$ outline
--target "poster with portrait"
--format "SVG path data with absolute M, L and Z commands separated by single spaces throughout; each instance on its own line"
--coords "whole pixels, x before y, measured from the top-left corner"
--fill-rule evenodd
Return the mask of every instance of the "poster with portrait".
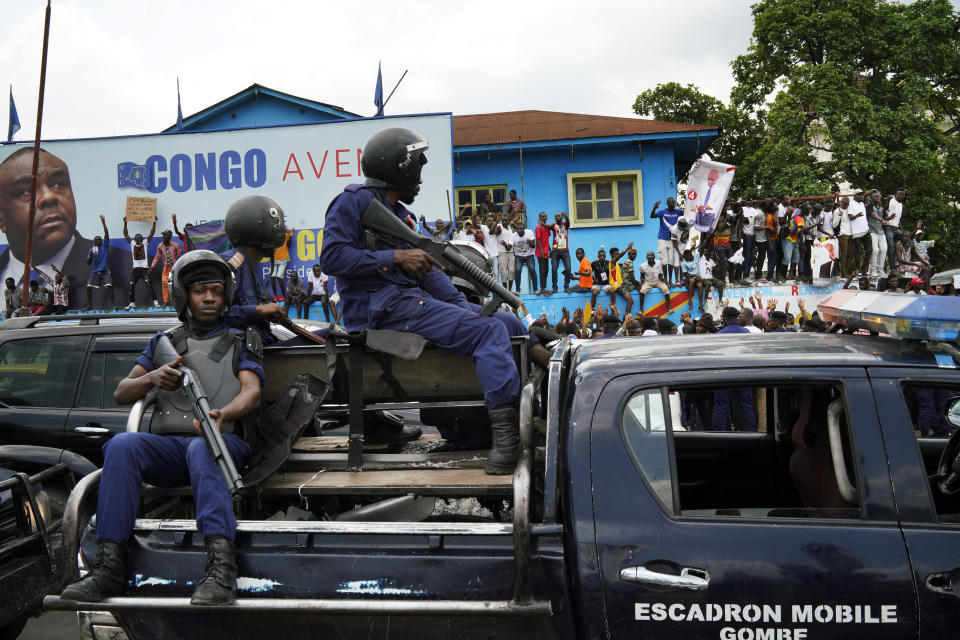
M 733 180 L 736 167 L 715 161 L 701 159 L 694 164 L 689 173 L 684 210 L 684 216 L 693 228 L 703 233 L 711 233 L 714 229 Z
M 813 281 L 813 285 L 825 285 L 834 282 L 840 274 L 839 249 L 838 241 L 834 238 L 815 237 L 813 241 L 811 255 L 811 262 Z
M 170 231 L 171 243 L 182 244 L 186 232 L 198 247 L 215 248 L 219 225 L 231 203 L 246 195 L 268 194 L 282 206 L 287 228 L 296 230 L 290 242 L 288 268 L 304 278 L 319 257 L 326 207 L 350 183 L 362 183 L 362 147 L 373 134 L 389 126 L 412 128 L 429 140 L 429 163 L 424 166 L 416 210 L 430 212 L 446 211 L 453 176 L 451 114 L 429 114 L 217 131 L 185 132 L 42 142 L 39 157 L 37 199 L 29 279 L 52 281 L 59 270 L 69 283 L 69 308 L 83 307 L 88 283 L 95 288 L 93 306 L 102 308 L 128 304 L 130 284 L 134 284 L 137 306 L 148 306 L 161 295 L 161 272 L 167 267 L 156 257 L 165 231 Z M 33 151 L 32 143 L 0 144 L 0 281 L 11 277 L 14 286 L 23 284 Z M 149 283 L 132 281 L 134 267 L 143 268 L 143 258 L 134 258 L 133 251 L 147 260 Z M 109 273 L 115 293 L 106 294 L 107 278 L 90 279 L 92 273 Z M 106 246 L 105 257 L 99 258 L 101 241 Z M 261 264 L 265 274 L 271 269 L 268 261 Z

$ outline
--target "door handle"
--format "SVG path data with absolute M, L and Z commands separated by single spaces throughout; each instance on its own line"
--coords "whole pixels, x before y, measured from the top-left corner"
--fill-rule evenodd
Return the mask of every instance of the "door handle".
M 82 434 L 95 436 L 98 435 L 104 435 L 110 433 L 110 429 L 92 424 L 86 424 L 86 425 L 75 427 L 75 431 Z
M 707 571 L 688 567 L 682 568 L 680 575 L 666 574 L 650 570 L 642 566 L 621 568 L 620 577 L 622 581 L 640 584 L 652 584 L 674 588 L 700 591 L 708 588 L 710 578 Z

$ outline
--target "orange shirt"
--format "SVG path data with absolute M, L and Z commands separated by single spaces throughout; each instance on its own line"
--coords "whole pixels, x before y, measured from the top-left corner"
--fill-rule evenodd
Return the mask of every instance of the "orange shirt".
M 286 236 L 284 244 L 280 247 L 276 248 L 274 252 L 274 261 L 289 261 L 289 247 L 290 239 L 294 232 L 286 232 Z
M 579 277 L 579 287 L 584 288 L 591 288 L 593 285 L 592 269 L 590 261 L 585 257 L 580 261 L 579 268 L 579 272 L 588 274 L 589 275 Z

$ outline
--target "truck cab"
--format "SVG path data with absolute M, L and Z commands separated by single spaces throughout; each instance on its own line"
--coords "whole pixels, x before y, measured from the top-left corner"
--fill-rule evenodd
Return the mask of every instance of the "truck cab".
M 621 338 L 590 342 L 562 341 L 545 371 L 527 364 L 520 414 L 524 454 L 512 478 L 482 477 L 482 452 L 364 450 L 356 437 L 303 436 L 282 468 L 242 497 L 237 539 L 241 596 L 233 606 L 199 610 L 187 601 L 202 564 L 202 542 L 195 537 L 188 491 L 166 492 L 167 507 L 140 514 L 130 546 L 128 591 L 101 603 L 72 603 L 48 596 L 46 608 L 108 612 L 130 638 L 330 634 L 334 637 L 487 638 L 771 638 L 948 637 L 960 619 L 955 580 L 960 580 L 960 498 L 941 487 L 957 461 L 956 414 L 960 383 L 956 322 L 952 337 L 780 333 Z M 477 407 L 468 365 L 428 347 L 413 360 L 383 365 L 384 358 L 356 339 L 337 343 L 337 355 L 352 366 L 363 409 L 414 405 L 426 410 Z M 285 368 L 323 372 L 328 354 L 314 346 L 267 354 L 267 375 Z M 96 473 L 84 477 L 69 499 L 64 544 L 79 534 L 71 515 L 92 500 Z M 333 384 L 321 407 L 341 407 L 357 401 L 356 385 L 342 398 Z M 443 376 L 456 381 L 451 399 L 443 399 L 434 383 Z M 96 548 L 89 530 L 81 547 L 89 563 Z M 910 320 L 898 317 L 882 332 L 894 335 Z M 387 369 L 397 384 L 383 382 Z

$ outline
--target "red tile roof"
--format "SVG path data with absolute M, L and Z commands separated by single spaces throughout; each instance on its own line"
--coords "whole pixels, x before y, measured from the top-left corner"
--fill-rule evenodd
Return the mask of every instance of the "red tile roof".
M 615 117 L 535 110 L 465 115 L 453 116 L 453 141 L 455 146 L 467 146 L 516 143 L 520 138 L 524 142 L 554 140 L 695 131 L 715 131 L 716 127 L 705 126 L 636 118 Z

